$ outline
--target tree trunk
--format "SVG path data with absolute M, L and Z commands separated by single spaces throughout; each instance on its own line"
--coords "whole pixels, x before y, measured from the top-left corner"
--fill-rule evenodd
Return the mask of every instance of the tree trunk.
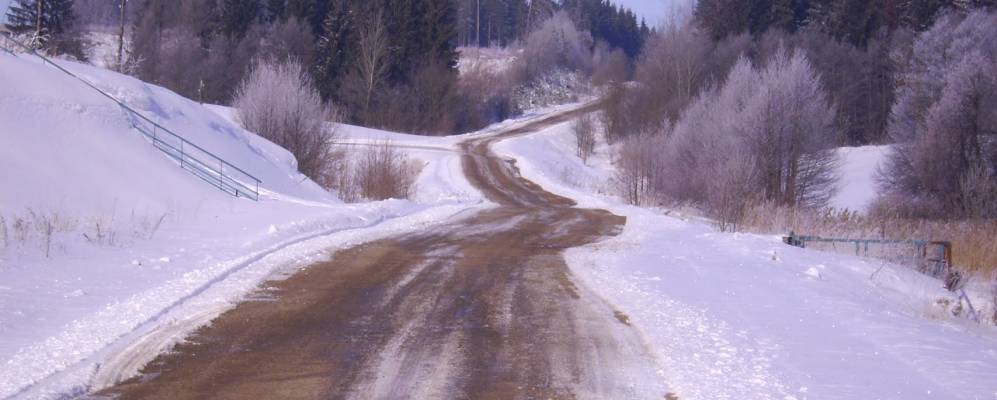
M 123 64 L 123 40 L 125 31 L 126 15 L 127 0 L 121 0 L 120 9 L 120 19 L 118 40 L 117 61 L 117 68 L 119 72 L 123 70 L 122 66 Z
M 42 36 L 43 28 L 43 8 L 44 0 L 37 0 L 36 7 L 37 5 L 36 26 L 36 40 L 40 40 Z

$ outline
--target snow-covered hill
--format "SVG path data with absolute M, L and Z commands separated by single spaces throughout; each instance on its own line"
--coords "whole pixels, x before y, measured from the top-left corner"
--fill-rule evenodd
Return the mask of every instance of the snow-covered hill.
M 0 61 L 3 74 L 0 78 L 0 131 L 5 132 L 5 145 L 0 150 L 0 168 L 21 170 L 16 174 L 4 174 L 4 183 L 20 189 L 16 193 L 3 196 L 4 207 L 45 209 L 54 208 L 77 212 L 91 212 L 114 202 L 139 209 L 173 207 L 184 208 L 200 202 L 221 200 L 225 194 L 196 180 L 149 144 L 147 140 L 130 127 L 126 115 L 117 105 L 85 85 L 30 56 L 16 57 L 5 55 Z M 183 98 L 165 89 L 105 70 L 80 64 L 65 62 L 70 70 L 194 143 L 261 179 L 264 190 L 311 201 L 335 203 L 334 198 L 296 171 L 293 157 L 285 150 L 224 120 L 199 104 Z
M 403 150 L 424 163 L 414 201 L 395 200 L 346 205 L 296 171 L 289 152 L 243 129 L 215 111 L 163 89 L 120 74 L 62 60 L 61 65 L 181 135 L 263 180 L 261 202 L 231 197 L 184 170 L 130 127 L 125 114 L 111 101 L 34 57 L 0 55 L 0 204 L 0 398 L 46 398 L 126 375 L 148 358 L 227 307 L 268 277 L 326 256 L 329 251 L 363 240 L 406 231 L 446 220 L 448 216 L 482 204 L 481 197 L 459 174 L 459 157 L 450 141 L 425 139 L 424 148 Z M 375 136 L 402 138 L 407 136 L 346 126 L 342 131 L 348 141 L 363 141 Z
M 607 193 L 613 172 L 606 146 L 601 146 L 586 166 L 575 154 L 570 123 L 563 123 L 538 134 L 506 140 L 496 145 L 497 153 L 515 159 L 522 174 L 550 191 L 577 200 L 582 206 L 606 209 L 628 218 L 622 234 L 592 245 L 568 250 L 566 256 L 573 273 L 617 308 L 629 314 L 631 324 L 641 331 L 659 362 L 661 378 L 683 399 L 987 399 L 997 397 L 997 329 L 950 314 L 955 297 L 942 288 L 942 282 L 901 266 L 875 260 L 785 246 L 777 236 L 719 233 L 707 222 L 669 216 L 656 211 L 628 206 Z M 972 295 L 984 316 L 994 313 L 987 292 Z M 872 159 L 867 153 L 856 158 Z
M 837 149 L 839 160 L 839 180 L 838 191 L 831 200 L 831 206 L 841 209 L 847 209 L 864 213 L 875 198 L 877 191 L 875 176 L 880 165 L 884 160 L 891 146 L 863 146 L 861 147 L 845 147 Z

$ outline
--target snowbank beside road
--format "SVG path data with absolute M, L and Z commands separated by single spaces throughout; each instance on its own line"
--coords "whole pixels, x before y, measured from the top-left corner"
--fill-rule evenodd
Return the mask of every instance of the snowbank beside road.
M 522 175 L 551 191 L 577 200 L 582 206 L 604 208 L 629 219 L 621 235 L 592 245 L 568 250 L 566 256 L 575 276 L 629 316 L 632 323 L 643 333 L 659 362 L 666 383 L 683 399 L 983 399 L 997 396 L 997 335 L 993 330 L 950 315 L 937 301 L 953 301 L 940 282 L 902 267 L 873 260 L 787 247 L 774 236 L 720 233 L 705 223 L 674 218 L 649 210 L 626 206 L 610 195 L 594 194 L 611 185 L 612 170 L 606 148 L 601 148 L 587 166 L 576 157 L 569 122 L 534 135 L 506 140 L 495 145 L 496 153 L 515 158 Z
M 484 204 L 480 196 L 460 175 L 460 156 L 454 152 L 412 152 L 426 164 L 417 182 L 416 201 L 393 200 L 360 204 L 344 204 L 296 171 L 293 157 L 285 150 L 241 128 L 211 110 L 164 89 L 116 73 L 70 62 L 60 64 L 178 133 L 262 179 L 262 202 L 233 198 L 183 170 L 130 127 L 124 114 L 116 105 L 79 82 L 29 56 L 16 57 L 4 53 L 0 55 L 0 188 L 0 274 L 0 398 L 53 398 L 101 380 L 124 376 L 142 364 L 113 362 L 118 354 L 130 354 L 133 362 L 160 350 L 241 298 L 274 272 L 290 270 L 325 256 L 328 251 L 362 240 L 411 230 L 447 220 L 450 215 Z M 415 143 L 423 139 L 405 135 L 346 129 L 343 137 L 352 141 L 379 134 Z M 142 345 L 147 337 L 159 339 Z M 45 225 L 54 227 L 46 236 Z

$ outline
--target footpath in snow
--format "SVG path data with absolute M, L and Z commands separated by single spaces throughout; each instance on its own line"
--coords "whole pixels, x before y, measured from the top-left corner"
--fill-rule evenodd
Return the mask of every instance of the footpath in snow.
M 0 56 L 0 193 L 0 345 L 0 398 L 48 398 L 85 390 L 88 385 L 100 385 L 133 374 L 142 364 L 247 295 L 262 282 L 327 257 L 332 251 L 377 238 L 424 228 L 477 208 L 489 206 L 462 176 L 455 138 L 426 138 L 345 126 L 340 130 L 344 142 L 359 145 L 385 140 L 404 145 L 403 152 L 423 165 L 413 199 L 346 205 L 297 172 L 290 153 L 232 123 L 230 110 L 200 105 L 161 88 L 109 71 L 67 61 L 60 64 L 163 125 L 261 179 L 261 202 L 233 198 L 185 171 L 130 127 L 126 115 L 108 99 L 31 56 Z
M 550 191 L 576 200 L 583 207 L 604 208 L 629 219 L 622 234 L 595 244 L 568 250 L 566 256 L 574 274 L 616 307 L 630 315 L 633 325 L 640 330 L 658 361 L 661 377 L 684 399 L 997 399 L 997 331 L 950 315 L 935 301 L 952 298 L 939 282 L 900 266 L 869 259 L 786 247 L 777 236 L 719 233 L 707 222 L 665 215 L 658 211 L 627 206 L 611 195 L 613 170 L 607 146 L 602 145 L 586 166 L 575 154 L 570 122 L 533 135 L 510 139 L 494 145 L 497 153 L 515 159 L 522 174 Z

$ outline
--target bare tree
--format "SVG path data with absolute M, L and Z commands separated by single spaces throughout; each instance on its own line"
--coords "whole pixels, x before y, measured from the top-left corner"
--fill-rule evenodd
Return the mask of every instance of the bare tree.
M 616 162 L 617 170 L 616 183 L 625 200 L 630 204 L 639 206 L 648 204 L 656 197 L 655 184 L 662 174 L 663 170 L 663 161 L 656 149 L 662 148 L 661 141 L 664 135 L 651 135 L 645 134 L 627 137 L 620 146 Z
M 308 74 L 299 62 L 292 60 L 280 63 L 269 60 L 261 60 L 254 64 L 251 71 L 238 87 L 233 103 L 238 112 L 238 119 L 245 128 L 289 150 L 296 157 L 298 170 L 327 188 L 333 187 L 334 182 L 327 179 L 327 172 L 333 168 L 335 153 L 330 149 L 336 133 L 335 125 L 336 115 L 331 107 L 323 103 L 316 88 Z
M 705 83 L 707 76 L 704 66 L 711 49 L 708 36 L 701 32 L 691 23 L 665 25 L 656 36 L 651 38 L 638 64 L 637 73 L 637 80 L 646 86 L 654 96 L 648 99 L 660 104 L 658 107 L 673 121 L 677 119 L 680 112 L 694 97 Z
M 382 15 L 378 13 L 371 17 L 368 23 L 362 24 L 358 31 L 358 55 L 357 64 L 358 72 L 362 80 L 362 91 L 363 100 L 361 113 L 364 124 L 369 124 L 371 120 L 370 109 L 373 93 L 381 83 L 387 71 L 388 64 L 386 59 L 388 55 L 388 37 Z
M 735 152 L 711 167 L 709 174 L 713 177 L 708 183 L 707 209 L 715 217 L 718 228 L 722 231 L 735 231 L 739 228 L 746 216 L 748 210 L 757 198 L 755 183 L 757 175 L 756 170 L 756 162 L 751 156 L 741 152 Z
M 595 118 L 590 114 L 584 114 L 574 121 L 572 127 L 576 142 L 576 155 L 584 161 L 582 162 L 587 162 L 588 158 L 594 153 L 596 142 L 596 133 Z
M 120 0 L 120 17 L 119 21 L 118 44 L 116 64 L 116 68 L 121 71 L 124 64 L 123 56 L 124 52 L 124 43 L 127 8 L 128 0 Z

